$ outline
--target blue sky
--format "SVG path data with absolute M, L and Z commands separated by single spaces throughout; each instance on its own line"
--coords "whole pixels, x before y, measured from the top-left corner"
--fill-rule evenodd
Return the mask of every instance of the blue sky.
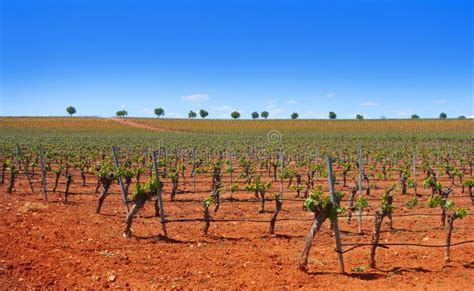
M 442 1 L 413 0 L 397 1 L 372 0 L 282 1 L 245 0 L 192 1 L 32 0 L 1 0 L 1 35 L 1 80 L 0 115 L 65 115 L 65 106 L 74 105 L 80 115 L 113 116 L 117 110 L 126 109 L 131 116 L 153 117 L 153 108 L 163 107 L 167 117 L 186 117 L 189 110 L 208 109 L 211 118 L 229 118 L 230 111 L 237 110 L 247 119 L 251 112 L 267 110 L 273 118 L 287 118 L 295 110 L 303 118 L 327 118 L 328 111 L 335 111 L 339 118 L 353 118 L 356 113 L 362 113 L 367 118 L 406 118 L 415 112 L 422 117 L 437 117 L 441 111 L 452 117 L 474 115 L 473 94 L 473 1 L 448 0 Z

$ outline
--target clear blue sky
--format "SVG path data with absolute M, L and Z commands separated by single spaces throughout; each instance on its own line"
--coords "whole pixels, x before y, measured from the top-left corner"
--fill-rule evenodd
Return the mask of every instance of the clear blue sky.
M 113 116 L 117 110 L 126 109 L 131 116 L 153 116 L 152 109 L 163 106 L 167 117 L 186 117 L 189 110 L 207 109 L 213 118 L 228 118 L 232 110 L 239 110 L 247 119 L 252 111 L 268 110 L 273 118 L 287 118 L 295 111 L 305 118 L 327 118 L 328 111 L 335 111 L 339 118 L 352 118 L 358 112 L 368 118 L 406 118 L 415 112 L 422 117 L 437 117 L 441 111 L 452 117 L 473 115 L 473 1 L 447 0 L 361 1 L 249 1 L 167 1 L 17 0 L 1 0 L 1 92 L 0 115 L 65 115 L 65 106 L 74 105 L 80 115 Z

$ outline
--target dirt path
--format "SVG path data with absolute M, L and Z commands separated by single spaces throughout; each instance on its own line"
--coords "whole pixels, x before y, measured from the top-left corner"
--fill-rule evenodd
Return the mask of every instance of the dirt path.
M 158 128 L 143 124 L 136 122 L 133 121 L 129 119 L 117 118 L 106 118 L 108 119 L 116 122 L 123 125 L 137 128 L 155 131 L 165 132 L 169 131 L 169 130 L 161 128 Z

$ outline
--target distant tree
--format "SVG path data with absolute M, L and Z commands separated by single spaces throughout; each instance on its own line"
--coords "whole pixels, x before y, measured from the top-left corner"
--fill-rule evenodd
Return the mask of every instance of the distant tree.
M 381 120 L 385 120 L 386 118 L 383 114 L 380 118 Z
M 290 117 L 291 117 L 291 119 L 295 120 L 296 119 L 300 116 L 299 115 L 297 112 L 293 112 L 295 113 L 292 113 Z
M 267 111 L 262 111 L 264 112 L 260 112 L 262 113 L 260 114 L 262 118 L 267 119 L 269 116 L 269 112 Z
M 235 111 L 231 113 L 231 117 L 235 120 L 239 118 L 240 118 L 240 113 L 236 111 Z
M 202 118 L 206 118 L 208 115 L 209 114 L 206 110 L 202 109 L 199 111 L 199 113 L 201 117 Z
M 466 119 L 466 116 L 462 115 L 457 118 L 459 119 Z
M 197 113 L 191 110 L 190 111 L 188 114 L 188 118 L 191 118 L 192 119 L 197 117 Z
M 128 115 L 128 112 L 125 110 L 119 110 L 121 111 L 117 111 L 116 114 L 117 117 L 121 117 L 122 118 Z
M 67 113 L 71 116 L 77 112 L 75 108 L 76 107 L 70 106 L 69 105 L 66 109 Z
M 356 114 L 356 119 L 359 120 L 363 120 L 364 118 L 362 114 Z
M 259 117 L 259 113 L 255 111 L 255 112 L 252 113 L 251 116 L 253 119 L 258 119 Z
M 446 119 L 447 118 L 447 114 L 443 112 L 444 113 L 440 113 L 439 118 L 440 119 Z
M 411 114 L 411 119 L 420 119 L 420 118 L 417 114 L 413 114 L 412 116 Z
M 332 119 L 336 119 L 337 117 L 336 113 L 331 111 L 330 113 L 329 111 L 329 118 Z
M 163 108 L 156 108 L 155 110 L 154 108 L 154 113 L 158 118 L 165 115 L 165 112 Z

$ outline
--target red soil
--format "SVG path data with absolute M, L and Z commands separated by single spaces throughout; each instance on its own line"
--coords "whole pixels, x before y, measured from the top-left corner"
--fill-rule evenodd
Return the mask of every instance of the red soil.
M 310 255 L 307 273 L 300 271 L 297 265 L 311 221 L 283 221 L 276 224 L 276 235 L 268 235 L 268 223 L 253 223 L 219 222 L 211 224 L 208 237 L 202 234 L 202 222 L 167 224 L 170 240 L 158 239 L 161 229 L 159 219 L 154 217 L 152 203 L 148 203 L 133 223 L 134 237 L 128 240 L 123 237 L 125 211 L 116 184 L 112 188 L 112 194 L 108 197 L 100 214 L 94 213 L 97 196 L 94 192 L 94 179 L 89 177 L 87 186 L 82 188 L 77 174 L 71 188 L 70 204 L 62 203 L 62 193 L 49 193 L 49 204 L 43 203 L 40 193 L 30 194 L 25 177 L 21 176 L 12 195 L 6 194 L 4 185 L 0 191 L 0 285 L 3 289 L 22 288 L 130 288 L 134 289 L 167 288 L 266 288 L 399 289 L 469 289 L 473 287 L 474 263 L 474 244 L 468 244 L 452 247 L 451 254 L 452 262 L 445 266 L 443 262 L 444 248 L 392 247 L 388 249 L 378 248 L 376 256 L 377 269 L 368 269 L 368 247 L 361 247 L 344 254 L 347 274 L 340 274 L 333 235 L 326 222 L 315 237 Z M 445 229 L 439 227 L 439 216 L 422 216 L 418 217 L 394 217 L 394 230 L 389 230 L 384 222 L 381 242 L 412 242 L 424 244 L 444 244 Z M 269 219 L 274 208 L 274 202 L 266 202 L 267 213 L 257 214 L 258 202 L 234 202 L 223 203 L 217 213 L 211 212 L 214 218 L 240 218 Z M 169 202 L 169 184 L 166 184 L 164 208 L 169 219 L 189 217 L 201 218 L 202 208 L 198 202 Z M 364 235 L 358 235 L 356 218 L 349 224 L 342 217 L 339 224 L 343 243 L 370 241 L 373 219 L 367 216 L 363 221 Z M 452 242 L 474 239 L 474 214 L 456 222 Z M 439 213 L 439 209 L 424 208 L 426 198 L 414 209 L 405 209 L 403 202 L 412 196 L 395 193 L 395 214 L 408 213 Z M 301 202 L 284 201 L 280 218 L 287 217 L 311 218 L 313 216 L 301 210 Z M 196 188 L 203 192 L 178 194 L 177 199 L 200 198 L 207 196 L 210 178 L 201 179 Z M 457 205 L 471 209 L 469 199 L 457 189 L 451 194 Z M 238 198 L 252 198 L 252 193 L 239 192 L 233 195 Z M 373 213 L 379 202 L 371 199 L 369 213 Z M 379 197 L 383 190 L 372 190 L 373 197 Z M 35 190 L 40 191 L 40 184 L 35 176 Z M 188 179 L 187 189 L 193 189 Z M 294 193 L 287 193 L 285 197 L 293 197 Z M 63 191 L 64 183 L 57 188 Z
M 108 118 L 111 120 L 123 125 L 132 127 L 137 128 L 155 131 L 168 131 L 168 130 L 161 128 L 155 127 L 140 123 L 132 121 L 131 119 L 121 118 Z

